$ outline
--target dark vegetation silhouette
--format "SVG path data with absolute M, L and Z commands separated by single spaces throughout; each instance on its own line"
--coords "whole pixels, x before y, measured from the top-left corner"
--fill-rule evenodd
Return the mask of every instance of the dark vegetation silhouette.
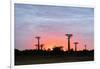
M 21 65 L 30 64 L 34 64 L 49 63 L 64 62 L 69 62 L 84 61 L 93 61 L 94 59 L 94 50 L 84 50 L 86 49 L 79 51 L 75 51 L 72 49 L 71 48 L 69 53 L 69 51 L 64 51 L 62 50 L 62 46 L 60 47 L 54 47 L 52 51 L 51 49 L 45 50 L 35 50 L 37 49 L 31 50 L 23 50 L 21 51 L 17 49 L 15 49 L 15 65 Z
M 30 64 L 34 64 L 49 63 L 64 62 L 69 62 L 84 61 L 93 61 L 94 59 L 94 50 L 89 50 L 88 51 L 87 46 L 85 43 L 84 48 L 83 50 L 77 50 L 77 45 L 78 47 L 79 42 L 74 42 L 75 48 L 76 49 L 71 49 L 70 46 L 70 38 L 74 35 L 70 34 L 66 34 L 68 41 L 68 50 L 66 51 L 63 50 L 63 46 L 54 46 L 52 49 L 52 51 L 49 47 L 46 51 L 44 48 L 44 44 L 41 44 L 40 39 L 40 37 L 39 36 L 35 37 L 37 40 L 37 44 L 35 45 L 36 49 L 25 50 L 21 50 L 15 49 L 15 65 L 21 65 Z
M 62 47 L 54 47 L 53 50 L 47 49 L 49 50 L 34 50 L 36 49 L 32 50 L 21 50 L 23 51 L 16 49 L 15 50 L 15 57 L 18 56 L 64 56 L 71 57 L 69 56 L 76 57 L 76 56 L 81 57 L 88 56 L 89 57 L 94 56 L 94 50 L 84 50 L 86 49 L 78 51 L 74 51 L 73 49 L 70 49 L 70 53 L 69 51 L 64 51 L 63 52 Z

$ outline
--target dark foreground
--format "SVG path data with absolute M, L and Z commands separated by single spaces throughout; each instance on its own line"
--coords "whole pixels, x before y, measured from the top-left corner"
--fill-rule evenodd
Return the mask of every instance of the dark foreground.
M 70 62 L 74 62 L 87 61 L 93 61 L 94 60 L 93 57 L 61 57 L 63 58 L 57 57 L 44 57 L 32 58 L 28 57 L 26 58 L 24 57 L 20 58 L 20 57 L 15 61 L 15 65 L 22 65 L 35 64 L 40 64 L 53 63 L 57 63 Z
M 32 51 L 25 51 L 21 52 L 19 51 L 15 51 L 15 65 L 22 65 L 37 64 L 41 64 L 54 63 L 58 63 L 69 62 L 73 62 L 88 61 L 93 61 L 94 59 L 94 51 L 83 51 L 75 52 L 73 51 L 69 53 L 70 52 L 60 52 L 62 51 L 59 52 L 55 51 L 57 52 L 52 51 L 54 52 L 41 51 L 37 52 L 39 51 L 34 51 L 30 50 Z

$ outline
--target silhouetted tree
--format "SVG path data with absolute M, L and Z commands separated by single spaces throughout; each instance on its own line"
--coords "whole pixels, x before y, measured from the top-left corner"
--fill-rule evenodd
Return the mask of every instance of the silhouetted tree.
M 38 36 L 36 37 L 34 38 L 36 38 L 38 42 L 36 46 L 38 47 L 38 50 L 40 50 L 40 37 Z
M 43 50 L 43 48 L 44 44 L 41 44 L 40 47 L 41 50 Z
M 53 49 L 53 51 L 62 51 L 63 49 L 62 50 L 63 47 L 62 46 L 58 47 L 55 46 Z
M 63 51 L 63 47 L 61 46 L 57 47 L 55 46 L 52 51 L 52 54 L 55 56 L 62 56 L 64 54 Z
M 77 44 L 80 44 L 78 42 L 74 42 L 75 46 L 75 51 L 77 51 Z
M 51 52 L 51 49 L 49 48 L 46 50 L 49 52 Z
M 70 51 L 70 39 L 72 36 L 72 34 L 65 34 L 68 38 L 68 51 Z

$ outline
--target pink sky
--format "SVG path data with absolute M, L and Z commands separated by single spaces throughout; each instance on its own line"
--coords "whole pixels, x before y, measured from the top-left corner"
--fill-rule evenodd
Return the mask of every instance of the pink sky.
M 67 51 L 67 36 L 66 38 L 65 34 L 69 33 L 73 34 L 73 37 L 71 39 L 71 48 L 75 49 L 74 48 L 74 46 L 73 42 L 79 42 L 78 46 L 78 50 L 84 49 L 84 45 L 86 44 L 88 49 L 94 49 L 94 10 L 93 8 L 69 7 L 52 6 L 34 5 L 19 4 L 15 4 L 15 48 L 20 49 L 18 50 L 30 49 L 34 49 L 37 42 L 38 41 L 34 38 L 37 36 L 38 36 L 42 37 L 40 38 L 42 44 L 43 42 L 45 50 L 46 49 L 51 48 L 51 49 L 55 46 L 63 46 L 65 51 L 66 49 Z

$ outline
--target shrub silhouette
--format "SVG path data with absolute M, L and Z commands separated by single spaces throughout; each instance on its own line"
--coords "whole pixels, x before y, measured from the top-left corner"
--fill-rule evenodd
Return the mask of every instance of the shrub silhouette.
M 73 51 L 73 49 L 70 50 L 70 52 L 66 51 L 63 51 L 63 47 L 62 46 L 56 47 L 56 46 L 51 50 L 52 49 L 46 50 L 23 50 L 21 51 L 17 49 L 15 49 L 15 57 L 20 56 L 27 56 L 25 57 L 30 56 L 30 57 L 33 56 L 45 56 L 43 57 L 48 56 L 56 56 L 63 57 L 61 56 L 72 57 L 85 57 L 85 56 L 89 57 L 94 56 L 94 50 L 87 50 L 77 51 Z

